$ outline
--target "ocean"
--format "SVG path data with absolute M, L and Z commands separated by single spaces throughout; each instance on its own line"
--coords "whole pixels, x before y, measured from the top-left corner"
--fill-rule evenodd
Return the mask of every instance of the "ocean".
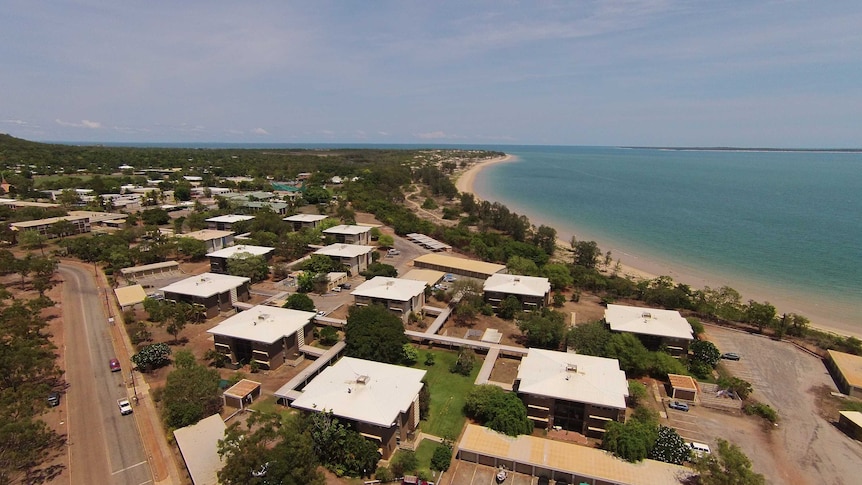
M 543 223 L 553 226 L 565 241 L 572 236 L 597 242 L 604 251 L 611 250 L 613 259 L 654 274 L 669 275 L 696 288 L 728 285 L 740 291 L 744 300 L 769 301 L 781 312 L 794 312 L 807 316 L 816 325 L 862 333 L 862 249 L 862 153 L 775 151 L 681 150 L 586 147 L 511 146 L 495 148 L 518 157 L 518 161 L 489 166 L 479 174 L 473 188 L 479 198 L 499 201 L 515 211 L 527 215 L 534 224 Z

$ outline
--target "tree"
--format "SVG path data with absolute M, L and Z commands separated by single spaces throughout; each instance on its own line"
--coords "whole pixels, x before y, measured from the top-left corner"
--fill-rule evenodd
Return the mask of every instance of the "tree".
M 566 330 L 565 315 L 547 308 L 543 308 L 540 310 L 529 314 L 518 322 L 518 327 L 522 332 L 526 338 L 526 343 L 528 347 L 534 347 L 555 350 L 559 349 L 564 339 Z
M 315 453 L 323 465 L 338 475 L 363 476 L 369 476 L 374 473 L 380 456 L 376 445 L 364 438 L 361 434 L 346 427 L 329 411 L 323 411 L 309 414 L 307 425 Z
M 325 481 L 321 473 L 317 470 L 318 460 L 314 453 L 312 442 L 309 432 L 301 427 L 297 416 L 290 415 L 286 417 L 276 413 L 251 413 L 246 423 L 247 428 L 243 430 L 239 422 L 233 424 L 226 430 L 224 439 L 219 441 L 218 451 L 225 463 L 218 473 L 219 483 L 227 485 L 260 485 L 267 484 L 300 485 L 323 485 Z
M 52 236 L 60 238 L 73 234 L 75 231 L 75 226 L 69 221 L 65 219 L 61 219 L 53 224 L 49 227 L 48 231 Z
M 175 200 L 180 201 L 189 201 L 191 198 L 191 185 L 187 183 L 178 183 L 174 188 L 174 196 Z
M 470 349 L 462 349 L 459 353 L 458 357 L 455 362 L 451 365 L 450 370 L 451 373 L 455 373 L 466 376 L 470 375 L 476 363 L 476 356 L 474 351 Z
M 649 352 L 635 335 L 628 333 L 618 333 L 611 335 L 605 349 L 605 357 L 614 358 L 618 360 L 620 364 L 620 368 L 628 375 L 635 376 L 640 376 L 646 374 L 649 370 L 651 366 L 651 357 Z
M 169 364 L 169 357 L 172 351 L 168 345 L 163 343 L 156 343 L 144 347 L 137 353 L 132 356 L 131 360 L 140 371 L 147 372 L 153 369 Z
M 532 243 L 540 248 L 549 255 L 553 255 L 556 248 L 556 230 L 550 226 L 541 225 L 535 232 L 532 239 Z
M 610 339 L 612 334 L 605 324 L 600 321 L 587 323 L 578 325 L 570 329 L 567 336 L 567 345 L 577 353 L 586 355 L 597 356 L 605 356 L 605 351 L 607 344 Z
M 647 458 L 657 439 L 658 435 L 657 424 L 633 418 L 624 424 L 613 421 L 606 424 L 606 431 L 602 443 L 602 448 L 613 453 L 617 456 L 631 462 L 637 462 Z
M 159 208 L 154 209 L 150 209 L 144 210 L 141 214 L 141 219 L 145 225 L 152 226 L 157 226 L 167 224 L 170 220 L 170 216 L 166 210 Z
M 534 426 L 527 416 L 526 408 L 521 400 L 514 394 L 494 385 L 487 384 L 474 387 L 468 394 L 465 401 L 464 410 L 466 415 L 492 429 L 511 436 L 516 436 L 522 434 L 530 434 Z
M 452 458 L 453 451 L 452 446 L 447 442 L 445 442 L 440 444 L 435 448 L 432 456 L 430 465 L 432 470 L 445 471 L 449 469 Z
M 207 247 L 205 242 L 197 239 L 186 237 L 177 238 L 177 248 L 178 252 L 193 260 L 198 260 L 204 258 L 208 251 Z
M 753 389 L 750 383 L 737 377 L 723 377 L 718 380 L 717 384 L 719 388 L 730 391 L 736 394 L 740 399 L 745 400 L 751 393 Z
M 220 377 L 216 369 L 210 369 L 195 362 L 193 356 L 190 363 L 188 357 L 181 357 L 177 359 L 183 363 L 183 367 L 178 367 L 168 374 L 162 397 L 162 401 L 164 405 L 163 415 L 168 426 L 175 429 L 191 425 L 206 417 L 219 412 L 223 406 L 219 386 Z
M 372 279 L 373 277 L 380 276 L 390 277 L 392 278 L 397 277 L 398 273 L 396 268 L 391 265 L 383 263 L 376 262 L 368 265 L 368 267 L 365 271 L 361 273 L 367 279 Z
M 598 263 L 601 251 L 595 241 L 577 241 L 575 237 L 572 236 L 571 245 L 574 255 L 574 264 L 589 269 L 594 269 Z
M 548 278 L 553 289 L 562 291 L 573 285 L 574 281 L 568 268 L 566 265 L 557 263 L 549 263 L 544 266 L 541 271 L 541 274 Z
M 39 248 L 44 256 L 44 246 L 47 240 L 47 236 L 43 235 L 36 231 L 24 231 L 19 233 L 18 240 L 20 246 L 26 249 L 34 249 Z
M 720 360 L 721 354 L 717 347 L 712 342 L 704 340 L 695 340 L 690 346 L 689 350 L 690 350 L 692 358 L 696 361 L 702 362 L 714 368 Z
M 765 478 L 760 474 L 753 472 L 751 461 L 737 446 L 719 438 L 717 442 L 717 452 L 698 458 L 695 462 L 695 468 L 699 474 L 698 483 L 702 485 L 762 485 L 766 483 Z
M 521 303 L 515 296 L 510 295 L 500 303 L 497 311 L 498 317 L 509 320 L 513 319 L 515 315 L 523 310 Z
M 653 447 L 648 454 L 649 459 L 680 465 L 689 459 L 691 453 L 691 449 L 682 437 L 678 434 L 676 430 L 662 425 L 658 427 L 657 438 Z
M 288 297 L 283 307 L 291 309 L 310 312 L 315 311 L 315 305 L 313 300 L 305 294 L 301 293 L 294 293 Z
M 408 339 L 404 332 L 403 321 L 383 306 L 378 304 L 373 304 L 362 307 L 350 307 L 345 332 L 346 347 L 348 356 L 392 364 L 398 364 L 404 361 L 404 344 L 408 343 Z
M 394 246 L 394 237 L 388 234 L 381 234 L 378 238 L 378 246 L 385 248 L 390 248 Z
M 247 252 L 241 252 L 235 254 L 228 258 L 227 263 L 227 270 L 230 275 L 248 277 L 254 282 L 264 281 L 269 276 L 269 266 L 266 260 L 263 256 L 257 256 Z
M 628 380 L 628 389 L 629 393 L 628 400 L 629 404 L 634 407 L 637 407 L 643 399 L 645 399 L 648 395 L 647 387 L 642 383 L 638 381 L 632 380 Z
M 750 300 L 744 311 L 744 316 L 746 321 L 757 326 L 759 332 L 762 333 L 764 328 L 765 327 L 773 325 L 776 318 L 776 311 L 775 307 L 767 302 L 765 303 L 760 303 Z

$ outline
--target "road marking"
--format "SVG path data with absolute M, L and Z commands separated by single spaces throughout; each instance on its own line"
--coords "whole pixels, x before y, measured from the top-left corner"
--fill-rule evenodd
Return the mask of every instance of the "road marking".
M 113 471 L 112 476 L 129 470 L 144 464 L 149 463 L 145 460 L 136 464 L 114 472 Z M 145 483 L 149 483 L 147 482 L 142 482 Z

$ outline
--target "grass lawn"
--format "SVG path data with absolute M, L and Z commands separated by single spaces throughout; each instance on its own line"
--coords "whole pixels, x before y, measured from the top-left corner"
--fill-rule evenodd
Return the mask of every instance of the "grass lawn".
M 458 358 L 458 351 L 420 349 L 418 363 L 413 367 L 422 369 L 427 371 L 425 379 L 429 388 L 431 399 L 428 419 L 420 423 L 423 432 L 433 435 L 454 440 L 458 437 L 466 419 L 462 412 L 466 396 L 473 387 L 475 379 L 481 367 L 483 360 L 478 356 L 470 377 L 449 372 L 450 367 Z M 426 357 L 429 352 L 435 356 L 435 365 L 429 367 L 424 364 Z
M 439 444 L 430 440 L 423 440 L 414 452 L 418 463 L 418 468 L 417 472 L 423 470 L 427 473 L 428 476 L 431 476 L 431 461 L 434 451 Z
M 267 398 L 255 401 L 250 407 L 250 408 L 263 413 L 277 413 L 284 409 L 283 407 L 277 405 L 277 398 L 274 396 L 269 396 Z

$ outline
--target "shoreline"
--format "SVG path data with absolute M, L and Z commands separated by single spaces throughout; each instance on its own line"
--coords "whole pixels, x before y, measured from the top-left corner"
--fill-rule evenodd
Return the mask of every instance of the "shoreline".
M 620 249 L 611 241 L 598 239 L 571 225 L 566 226 L 571 230 L 559 230 L 559 223 L 549 220 L 521 207 L 506 205 L 510 210 L 528 216 L 532 225 L 538 226 L 543 224 L 558 230 L 557 245 L 567 249 L 572 236 L 577 235 L 578 239 L 595 240 L 603 251 L 611 250 L 614 261 L 620 260 L 620 273 L 633 279 L 653 279 L 659 276 L 669 276 L 677 283 L 687 284 L 695 289 L 728 287 L 733 288 L 739 292 L 743 302 L 750 300 L 768 302 L 776 307 L 776 314 L 796 313 L 806 317 L 811 321 L 810 326 L 815 329 L 840 335 L 862 338 L 862 334 L 857 327 L 847 322 L 823 315 L 816 310 L 817 304 L 800 305 L 798 299 L 791 296 L 783 296 L 762 287 L 755 282 L 737 281 L 730 282 L 733 275 L 710 273 L 708 269 L 690 267 L 643 255 L 638 251 Z M 457 176 L 455 185 L 460 192 L 473 194 L 478 200 L 492 200 L 492 197 L 483 197 L 476 188 L 480 173 L 487 168 L 502 163 L 514 162 L 520 159 L 516 156 L 508 154 L 504 157 L 494 158 L 475 163 Z

